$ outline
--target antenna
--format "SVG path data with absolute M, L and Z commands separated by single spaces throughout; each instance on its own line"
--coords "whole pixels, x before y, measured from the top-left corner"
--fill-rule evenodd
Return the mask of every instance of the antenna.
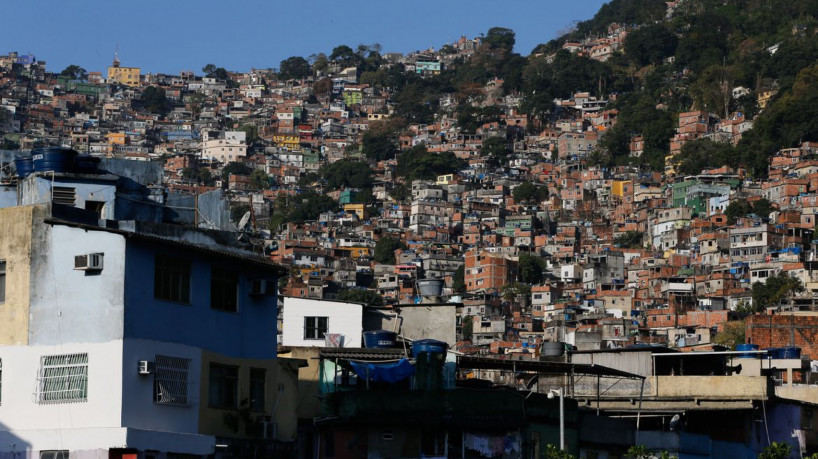
M 113 63 L 113 67 L 118 67 L 120 66 L 120 62 L 118 53 L 119 51 L 119 46 L 117 42 L 116 46 L 114 58 Z

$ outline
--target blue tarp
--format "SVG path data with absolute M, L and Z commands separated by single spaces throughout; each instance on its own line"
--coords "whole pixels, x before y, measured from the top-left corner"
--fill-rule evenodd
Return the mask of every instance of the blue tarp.
M 359 378 L 366 380 L 368 377 L 371 381 L 378 382 L 384 382 L 395 383 L 404 380 L 415 373 L 415 367 L 405 358 L 395 363 L 378 364 L 372 363 L 362 363 L 350 362 L 353 369 Z

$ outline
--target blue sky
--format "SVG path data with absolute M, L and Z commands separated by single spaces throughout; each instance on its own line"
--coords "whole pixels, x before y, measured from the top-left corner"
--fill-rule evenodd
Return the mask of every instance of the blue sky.
M 464 35 L 474 37 L 494 26 L 512 28 L 516 33 L 516 51 L 526 56 L 538 43 L 547 42 L 575 21 L 589 19 L 605 1 L 599 0 L 558 1 L 546 0 L 437 0 L 380 1 L 348 0 L 278 1 L 274 0 L 180 0 L 125 2 L 118 0 L 16 0 L 2 4 L 3 25 L 0 29 L 0 54 L 15 51 L 34 54 L 39 60 L 46 60 L 48 70 L 58 71 L 70 64 L 77 64 L 89 71 L 103 71 L 111 62 L 118 43 L 121 65 L 142 67 L 143 72 L 177 73 L 185 69 L 199 73 L 204 65 L 211 63 L 236 71 L 274 67 L 289 56 L 306 56 L 320 52 L 330 53 L 334 46 L 380 43 L 384 51 L 407 52 L 440 46 Z

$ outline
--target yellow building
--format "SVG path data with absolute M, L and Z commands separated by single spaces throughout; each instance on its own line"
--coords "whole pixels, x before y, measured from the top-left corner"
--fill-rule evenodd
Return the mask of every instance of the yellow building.
M 365 219 L 365 204 L 361 203 L 351 203 L 344 205 L 344 211 L 349 213 L 353 213 L 357 215 L 360 221 Z
M 139 86 L 140 82 L 140 68 L 136 67 L 124 67 L 120 66 L 118 59 L 115 59 L 112 66 L 108 67 L 108 71 L 107 75 L 108 83 L 117 83 L 133 87 Z
M 628 194 L 632 191 L 631 186 L 631 181 L 618 181 L 614 180 L 616 181 L 612 181 L 611 188 L 611 195 L 621 198 Z
M 372 256 L 372 252 L 370 248 L 366 247 L 355 246 L 353 247 L 340 247 L 336 248 L 336 252 L 346 252 L 348 253 L 347 257 L 355 259 Z
M 437 176 L 436 185 L 447 185 L 451 183 L 454 179 L 454 174 L 445 174 L 447 175 L 443 175 Z
M 297 135 L 279 134 L 275 134 L 272 139 L 276 146 L 287 149 L 289 151 L 301 151 L 300 142 L 300 137 Z

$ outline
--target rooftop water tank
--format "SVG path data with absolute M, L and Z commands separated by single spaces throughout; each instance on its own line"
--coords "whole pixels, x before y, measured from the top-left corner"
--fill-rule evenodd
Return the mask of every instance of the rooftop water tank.
M 412 344 L 412 352 L 415 357 L 422 353 L 445 354 L 448 349 L 448 344 L 444 342 L 432 339 L 416 340 Z
M 16 170 L 17 177 L 24 178 L 31 174 L 34 170 L 32 157 L 30 155 L 18 156 L 14 161 Z
M 801 355 L 801 348 L 795 347 L 781 347 L 777 348 L 767 348 L 769 358 L 776 359 L 800 359 Z
M 561 342 L 543 342 L 541 356 L 562 356 L 565 352 L 565 343 Z
M 364 344 L 366 348 L 391 348 L 395 347 L 397 340 L 397 333 L 386 330 L 379 330 L 375 331 L 363 332 Z
M 442 294 L 443 284 L 443 279 L 424 279 L 417 282 L 417 283 L 421 296 L 439 296 Z
M 63 147 L 39 147 L 32 150 L 32 158 L 34 171 L 41 172 L 47 171 L 60 172 L 67 172 L 73 169 L 75 160 L 78 154 L 75 150 Z
M 99 157 L 88 155 L 80 155 L 76 157 L 74 166 L 74 170 L 79 173 L 93 174 L 97 172 L 98 166 L 101 161 Z
M 736 351 L 756 351 L 759 349 L 759 345 L 755 344 L 737 344 L 736 347 Z M 746 353 L 748 354 L 740 354 L 737 358 L 759 358 L 761 354 Z

